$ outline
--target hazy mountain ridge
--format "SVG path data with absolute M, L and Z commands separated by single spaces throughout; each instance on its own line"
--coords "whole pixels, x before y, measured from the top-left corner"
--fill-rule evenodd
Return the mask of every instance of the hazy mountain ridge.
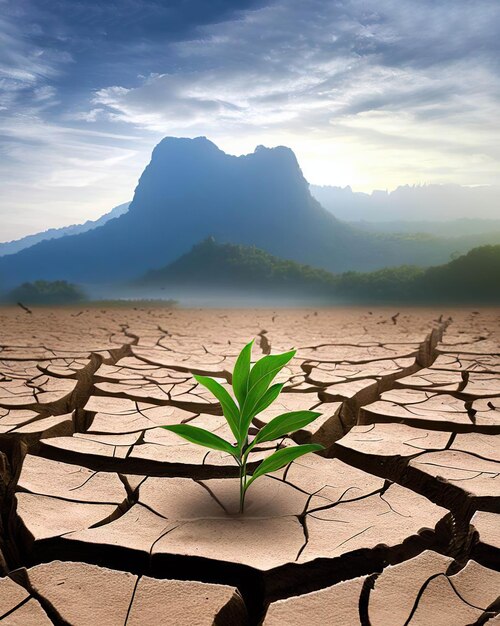
M 256 246 L 274 255 L 339 273 L 348 270 L 367 270 L 403 264 L 434 265 L 448 260 L 450 255 L 463 252 L 477 244 L 477 240 L 436 240 L 430 237 L 388 235 L 369 233 L 338 220 L 313 198 L 293 152 L 287 147 L 266 148 L 260 145 L 252 154 L 237 157 L 226 154 L 206 138 L 187 139 L 167 137 L 156 146 L 149 164 L 142 174 L 127 212 L 91 230 L 40 242 L 17 253 L 0 258 L 0 278 L 6 288 L 32 280 L 64 280 L 91 285 L 115 284 L 138 277 L 151 269 L 162 267 L 180 257 L 196 243 L 213 234 L 218 241 Z
M 401 221 L 418 221 L 453 220 L 463 218 L 467 219 L 473 214 L 475 218 L 499 220 L 500 210 L 500 186 L 485 186 L 467 187 L 454 184 L 431 184 L 427 185 L 409 185 L 401 186 L 390 192 L 375 189 L 372 193 L 354 192 L 350 186 L 344 187 L 311 185 L 311 193 L 326 209 L 332 212 L 340 219 L 350 222 L 364 220 L 370 222 Z
M 151 161 L 141 176 L 128 212 L 94 230 L 49 241 L 44 241 L 18 253 L 0 259 L 0 276 L 8 286 L 40 278 L 48 280 L 62 279 L 87 283 L 110 283 L 131 278 L 176 259 L 195 243 L 212 233 L 222 240 L 259 245 L 285 256 L 291 247 L 301 257 L 314 256 L 309 240 L 323 237 L 322 247 L 333 247 L 339 231 L 354 232 L 350 227 L 342 225 L 313 199 L 292 150 L 282 147 L 270 149 L 259 147 L 251 154 L 240 157 L 228 156 L 205 138 L 190 139 L 166 138 L 154 149 Z M 325 230 L 333 235 L 325 237 Z
M 368 273 L 354 272 L 335 274 L 323 270 L 281 259 L 255 247 L 217 243 L 212 237 L 197 244 L 186 254 L 164 268 L 150 272 L 134 283 L 134 287 L 145 290 L 150 295 L 164 294 L 181 298 L 187 294 L 219 294 L 223 297 L 227 290 L 236 298 L 248 293 L 273 299 L 286 295 L 295 297 L 298 303 L 312 297 L 328 301 L 357 302 L 393 302 L 420 303 L 443 302 L 478 302 L 495 303 L 500 301 L 500 292 L 495 288 L 500 282 L 500 245 L 479 247 L 446 264 L 425 269 L 412 266 L 403 266 L 383 269 Z
M 139 276 L 149 269 L 162 266 L 189 250 L 193 244 L 211 234 L 221 240 L 258 246 L 280 256 L 331 268 L 363 267 L 384 263 L 385 248 L 368 234 L 362 233 L 342 223 L 320 206 L 312 196 L 293 152 L 285 147 L 271 148 L 258 147 L 253 154 L 237 157 L 225 154 L 206 138 L 182 139 L 169 137 L 165 139 L 154 149 L 151 161 L 142 174 L 132 202 L 127 213 L 91 231 L 37 244 L 16 254 L 0 258 L 0 274 L 7 286 L 41 278 L 48 280 L 62 279 L 83 283 L 111 283 Z
M 468 237 L 482 235 L 491 239 L 491 233 L 500 233 L 500 219 L 494 220 L 467 218 L 460 219 L 425 221 L 408 220 L 380 221 L 371 221 L 361 220 L 348 222 L 352 227 L 374 233 L 389 234 L 424 234 L 440 238 L 451 238 Z
M 223 287 L 265 290 L 282 288 L 286 289 L 323 290 L 326 285 L 333 285 L 334 275 L 327 271 L 280 258 L 256 247 L 227 243 L 218 243 L 212 236 L 195 245 L 189 252 L 166 267 L 148 272 L 140 280 L 134 281 L 134 285 L 148 288 L 155 287 L 175 286 L 184 288 L 209 289 Z
M 0 242 L 0 257 L 6 255 L 15 253 L 32 246 L 42 241 L 59 238 L 71 235 L 83 233 L 103 225 L 110 220 L 116 218 L 125 213 L 128 209 L 130 202 L 126 202 L 113 208 L 96 220 L 88 220 L 82 224 L 77 224 L 64 227 L 50 229 L 7 242 Z

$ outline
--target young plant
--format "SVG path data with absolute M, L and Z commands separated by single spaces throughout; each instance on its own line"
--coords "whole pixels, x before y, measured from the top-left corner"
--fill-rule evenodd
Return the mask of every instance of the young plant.
M 277 375 L 296 353 L 295 349 L 282 354 L 265 356 L 251 366 L 252 341 L 244 347 L 237 359 L 232 377 L 232 385 L 234 397 L 220 384 L 210 377 L 194 375 L 195 379 L 209 390 L 218 400 L 235 440 L 234 444 L 204 429 L 187 424 L 163 426 L 166 430 L 172 431 L 190 442 L 227 453 L 233 456 L 239 467 L 240 491 L 240 513 L 244 513 L 245 496 L 249 487 L 257 478 L 280 469 L 305 454 L 323 449 L 320 444 L 309 444 L 283 448 L 276 451 L 261 462 L 249 478 L 247 471 L 248 455 L 255 446 L 286 436 L 314 421 L 321 413 L 307 410 L 284 413 L 276 417 L 259 430 L 252 440 L 249 439 L 249 430 L 253 419 L 275 401 L 282 390 L 284 384 L 271 384 Z

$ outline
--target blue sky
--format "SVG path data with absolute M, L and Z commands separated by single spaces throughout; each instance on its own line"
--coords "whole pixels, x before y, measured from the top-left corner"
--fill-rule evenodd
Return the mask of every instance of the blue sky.
M 310 183 L 350 185 L 356 190 L 391 189 L 401 184 L 427 183 L 492 184 L 498 181 L 500 155 L 499 105 L 500 89 L 500 2 L 496 0 L 187 0 L 100 0 L 0 0 L 0 240 L 6 240 L 36 231 L 95 218 L 130 197 L 154 145 L 165 135 L 208 136 L 226 151 L 237 154 L 253 151 L 256 144 L 292 146 Z

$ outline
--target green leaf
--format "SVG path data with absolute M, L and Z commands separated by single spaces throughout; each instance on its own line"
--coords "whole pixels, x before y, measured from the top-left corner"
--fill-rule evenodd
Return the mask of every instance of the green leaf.
M 233 434 L 238 442 L 240 441 L 239 436 L 239 420 L 240 422 L 239 410 L 233 399 L 225 388 L 215 380 L 209 377 L 198 375 L 194 375 L 194 377 L 197 381 L 208 389 L 220 402 L 224 416 L 230 427 Z
M 220 437 L 204 429 L 186 424 L 181 424 L 177 425 L 161 426 L 166 430 L 173 432 L 183 438 L 192 443 L 213 449 L 225 452 L 234 456 L 237 456 L 237 448 L 233 446 L 228 442 Z
M 253 340 L 243 348 L 239 355 L 234 368 L 232 379 L 232 384 L 235 396 L 237 399 L 241 407 L 245 400 L 248 389 L 248 382 L 250 371 L 251 357 L 252 347 L 254 342 Z
M 245 402 L 241 410 L 240 425 L 241 438 L 245 438 L 250 424 L 253 418 L 257 413 L 256 409 L 272 381 L 279 372 L 293 357 L 296 353 L 296 349 L 279 355 L 269 355 L 262 358 L 255 364 L 250 373 L 248 386 L 249 388 Z
M 324 449 L 322 445 L 318 444 L 305 444 L 303 445 L 289 447 L 278 450 L 261 462 L 254 472 L 251 478 L 246 484 L 246 488 L 248 488 L 252 482 L 261 476 L 278 470 L 287 465 L 296 459 L 308 453 L 318 451 Z
M 281 392 L 284 384 L 279 383 L 271 386 L 265 393 L 255 408 L 255 415 L 263 411 L 271 405 Z
M 318 418 L 321 414 L 317 412 L 306 410 L 298 411 L 285 413 L 278 416 L 273 419 L 261 429 L 255 438 L 254 443 L 270 441 L 288 434 L 302 428 L 313 421 Z
M 266 409 L 277 397 L 283 388 L 284 384 L 275 384 L 267 390 L 259 402 L 259 403 L 254 412 L 255 415 Z M 254 439 L 252 443 L 246 448 L 247 455 L 260 440 L 257 435 Z M 247 429 L 248 431 L 250 424 L 249 422 Z
M 296 353 L 296 349 L 282 354 L 274 355 L 268 355 L 259 360 L 254 366 L 251 371 L 249 379 L 249 389 L 261 384 L 263 380 L 267 380 L 269 376 L 272 376 L 271 380 L 275 377 L 278 372 L 293 358 Z

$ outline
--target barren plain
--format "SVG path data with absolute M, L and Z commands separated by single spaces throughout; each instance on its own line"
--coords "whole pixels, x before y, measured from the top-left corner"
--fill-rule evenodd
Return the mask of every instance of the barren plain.
M 143 626 L 253 625 L 278 626 L 456 626 L 498 624 L 500 577 L 500 314 L 497 310 L 360 309 L 274 310 L 182 310 L 131 308 L 0 309 L 0 625 L 5 626 Z M 184 422 L 201 425 L 229 439 L 230 433 L 215 401 L 192 377 L 193 372 L 214 376 L 229 385 L 236 355 L 255 336 L 254 356 L 297 348 L 297 355 L 280 378 L 287 385 L 275 406 L 258 416 L 258 426 L 283 411 L 316 408 L 322 417 L 276 446 L 317 441 L 325 446 L 325 453 L 305 456 L 281 471 L 260 480 L 249 490 L 246 514 L 239 516 L 237 467 L 228 456 L 191 445 L 159 426 Z M 274 449 L 268 444 L 253 451 L 252 466 Z

